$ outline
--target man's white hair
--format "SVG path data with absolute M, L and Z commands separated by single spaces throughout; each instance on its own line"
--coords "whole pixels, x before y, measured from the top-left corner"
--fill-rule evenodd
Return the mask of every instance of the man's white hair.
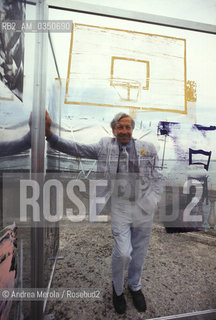
M 128 117 L 131 119 L 132 128 L 134 129 L 135 125 L 135 121 L 131 118 L 131 116 L 125 113 L 121 112 L 117 114 L 116 114 L 110 124 L 113 131 L 115 128 L 115 126 L 117 122 L 123 118 Z

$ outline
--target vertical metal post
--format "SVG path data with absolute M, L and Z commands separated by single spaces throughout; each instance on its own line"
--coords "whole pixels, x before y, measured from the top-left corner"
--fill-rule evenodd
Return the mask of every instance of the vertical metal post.
M 35 57 L 34 82 L 33 106 L 32 115 L 32 164 L 31 168 L 32 170 L 32 174 L 37 173 L 44 173 L 44 162 L 45 130 L 45 125 L 46 93 L 47 53 L 47 32 L 36 32 Z M 36 9 L 36 20 L 48 20 L 48 7 L 46 4 L 46 0 L 37 0 Z
M 35 55 L 34 80 L 33 108 L 32 113 L 32 126 L 31 130 L 32 134 L 32 139 L 31 143 L 32 147 L 31 168 L 31 178 L 39 183 L 39 187 L 43 185 L 44 173 L 44 158 L 45 136 L 45 120 L 46 98 L 47 49 L 47 41 L 48 37 L 46 32 L 36 32 Z M 31 230 L 31 288 L 44 288 L 44 283 L 43 275 L 44 267 L 44 239 L 43 216 L 43 210 L 42 201 L 39 199 L 40 213 L 40 223 L 33 223 Z M 36 20 L 48 20 L 48 7 L 45 0 L 36 0 Z M 39 320 L 43 319 L 43 301 L 31 301 L 31 320 Z

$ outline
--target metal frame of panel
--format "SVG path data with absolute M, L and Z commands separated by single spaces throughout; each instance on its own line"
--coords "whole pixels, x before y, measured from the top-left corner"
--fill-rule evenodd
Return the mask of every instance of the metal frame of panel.
M 148 23 L 162 26 L 171 27 L 190 30 L 195 31 L 216 34 L 216 25 L 208 24 L 201 23 L 188 20 L 179 19 L 175 18 L 151 14 L 135 11 L 129 11 L 129 10 L 113 8 L 108 6 L 97 5 L 84 3 L 78 1 L 68 0 L 47 0 L 47 5 L 51 8 L 66 10 L 83 13 L 98 15 L 106 17 L 119 18 L 119 19 L 130 20 L 144 23 Z
M 47 49 L 48 37 L 46 33 L 38 33 L 36 35 L 35 57 L 34 76 L 34 89 L 32 113 L 31 142 L 32 149 L 31 154 L 31 179 L 38 181 L 40 188 L 43 184 L 44 176 L 44 161 L 45 139 L 45 118 L 46 96 L 46 76 L 47 54 Z M 43 269 L 44 259 L 43 251 L 44 243 L 44 233 L 43 220 L 38 223 L 36 221 L 31 229 L 31 288 L 43 288 L 44 280 L 43 275 L 44 267 Z M 36 20 L 48 20 L 48 8 L 46 0 L 37 0 L 36 7 Z M 31 301 L 31 320 L 38 320 L 43 318 L 43 301 Z M 42 208 L 43 208 L 41 200 L 39 200 L 40 214 L 40 221 L 42 218 Z

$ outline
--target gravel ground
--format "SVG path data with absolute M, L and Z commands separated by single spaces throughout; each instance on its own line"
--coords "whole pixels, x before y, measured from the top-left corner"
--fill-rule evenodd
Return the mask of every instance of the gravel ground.
M 91 224 L 85 222 L 61 226 L 59 255 L 65 258 L 57 260 L 56 268 L 51 288 L 64 288 L 95 291 L 99 289 L 101 299 L 78 299 L 54 301 L 48 301 L 46 313 L 54 315 L 55 320 L 76 320 L 126 319 L 130 320 L 149 319 L 164 316 L 211 309 L 216 309 L 216 231 L 179 233 L 167 234 L 162 226 L 154 224 L 148 253 L 142 278 L 143 290 L 147 303 L 147 311 L 139 314 L 134 307 L 129 293 L 127 289 L 127 275 L 125 281 L 125 294 L 127 301 L 127 313 L 122 316 L 115 313 L 112 304 L 111 267 L 111 256 L 113 245 L 113 239 L 109 223 L 103 223 Z

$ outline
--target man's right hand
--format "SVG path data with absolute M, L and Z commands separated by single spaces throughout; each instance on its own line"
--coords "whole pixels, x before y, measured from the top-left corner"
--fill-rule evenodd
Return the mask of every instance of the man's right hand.
M 51 137 L 52 136 L 51 125 L 52 121 L 50 116 L 48 112 L 49 111 L 46 111 L 45 122 L 45 134 L 47 138 Z

